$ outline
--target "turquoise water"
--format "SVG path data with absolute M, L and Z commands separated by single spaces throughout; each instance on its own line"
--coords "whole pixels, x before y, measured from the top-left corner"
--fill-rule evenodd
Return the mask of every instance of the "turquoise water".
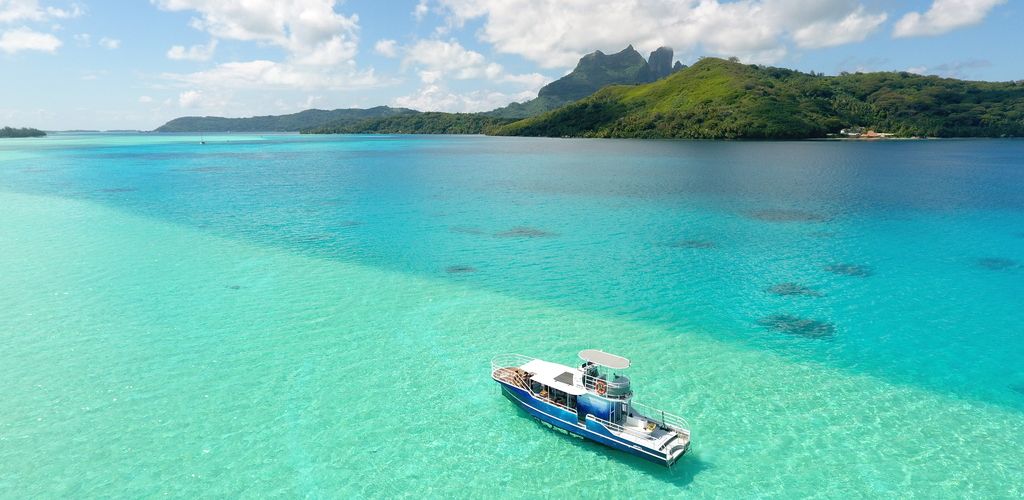
M 1013 497 L 1024 496 L 1024 141 L 796 142 L 684 142 L 452 137 L 310 137 L 270 135 L 206 137 L 131 135 L 56 135 L 44 139 L 0 141 L 0 442 L 0 497 L 60 496 L 547 496 L 604 495 Z M 512 351 L 567 363 L 588 346 L 628 355 L 638 400 L 687 416 L 693 427 L 694 449 L 671 471 L 545 429 L 504 400 L 487 373 L 491 356 Z

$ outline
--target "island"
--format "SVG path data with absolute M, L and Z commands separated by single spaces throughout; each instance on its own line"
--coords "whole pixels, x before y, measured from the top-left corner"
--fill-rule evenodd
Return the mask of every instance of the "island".
M 244 118 L 229 118 L 209 116 L 201 117 L 192 116 L 176 118 L 157 128 L 154 132 L 199 133 L 222 132 L 297 132 L 304 129 L 310 129 L 329 124 L 346 124 L 372 118 L 381 118 L 408 113 L 416 113 L 412 110 L 382 106 L 365 109 L 353 108 L 329 110 L 311 109 L 292 114 L 280 115 L 257 116 Z
M 15 138 L 38 137 L 43 137 L 47 135 L 44 131 L 32 128 L 15 128 L 4 126 L 6 127 L 0 128 L 0 138 Z
M 823 138 L 847 129 L 863 128 L 896 137 L 1024 137 L 1024 85 L 1018 82 L 975 82 L 900 72 L 846 73 L 834 76 L 766 66 L 742 64 L 735 60 L 703 58 L 692 66 L 650 84 L 631 86 L 607 86 L 590 96 L 541 115 L 517 121 L 494 130 L 497 135 L 713 139 L 794 139 Z
M 661 47 L 645 58 L 631 46 L 612 55 L 596 51 L 583 57 L 572 72 L 542 87 L 535 99 L 480 113 L 425 112 L 384 106 L 369 109 L 309 110 L 290 115 L 244 118 L 188 117 L 176 119 L 158 128 L 157 132 L 288 131 L 316 134 L 476 134 L 559 137 L 717 139 L 815 139 L 819 138 L 872 139 L 923 137 L 1024 137 L 1024 81 L 1008 82 L 969 81 L 903 72 L 844 73 L 833 75 L 739 62 L 736 58 L 703 57 L 690 67 L 673 60 L 672 48 Z

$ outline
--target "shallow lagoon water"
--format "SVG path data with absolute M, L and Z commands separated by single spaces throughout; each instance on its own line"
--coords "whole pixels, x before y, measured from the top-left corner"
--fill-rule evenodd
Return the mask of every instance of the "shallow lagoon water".
M 0 411 L 0 495 L 193 495 L 197 494 L 565 496 L 584 490 L 607 495 L 823 495 L 1020 496 L 1024 438 L 1024 338 L 1024 268 L 978 263 L 1024 260 L 1024 141 L 984 141 L 740 143 L 523 139 L 472 137 L 208 137 L 206 146 L 187 136 L 94 136 L 0 142 L 0 303 L 7 305 L 0 325 Z M 693 425 L 695 448 L 676 468 L 665 470 L 543 428 L 510 406 L 487 376 L 488 358 L 508 350 L 568 362 L 589 346 L 630 356 L 639 399 L 686 415 Z M 796 284 L 819 294 L 771 294 L 777 284 Z M 812 325 L 830 335 L 800 335 L 779 327 Z

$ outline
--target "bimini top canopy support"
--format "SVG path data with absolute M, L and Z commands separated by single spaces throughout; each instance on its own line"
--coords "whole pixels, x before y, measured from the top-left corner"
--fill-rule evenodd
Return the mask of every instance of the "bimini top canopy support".
M 626 358 L 594 349 L 587 349 L 579 352 L 579 357 L 584 360 L 598 365 L 617 370 L 627 369 L 630 365 L 630 361 Z

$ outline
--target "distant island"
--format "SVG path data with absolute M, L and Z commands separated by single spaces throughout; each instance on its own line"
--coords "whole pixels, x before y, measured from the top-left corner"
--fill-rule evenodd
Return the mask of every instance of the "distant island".
M 1024 137 L 1024 82 L 978 82 L 900 72 L 845 73 L 835 76 L 760 65 L 744 64 L 735 59 L 703 58 L 689 68 L 673 60 L 673 50 L 662 46 L 646 59 L 631 46 L 610 56 L 598 51 L 584 56 L 571 73 L 541 88 L 536 99 L 481 113 L 424 112 L 383 106 L 368 109 L 310 110 L 290 115 L 243 118 L 189 117 L 172 120 L 156 131 L 201 132 L 234 131 L 295 131 L 318 134 L 484 134 L 522 136 L 718 139 L 770 139 L 928 137 Z
M 512 123 L 516 119 L 496 117 L 478 113 L 416 112 L 412 111 L 383 118 L 375 118 L 358 121 L 340 121 L 309 129 L 302 130 L 302 133 L 315 134 L 479 134 L 489 131 L 495 131 L 498 127 Z
M 32 128 L 20 128 L 4 127 L 0 129 L 0 138 L 14 138 L 37 137 L 42 137 L 47 135 L 46 132 Z
M 246 118 L 200 117 L 181 117 L 170 121 L 154 130 L 158 132 L 296 132 L 332 123 L 348 123 L 373 118 L 381 118 L 406 113 L 415 113 L 415 111 L 403 108 L 391 108 L 384 105 L 367 109 L 344 109 L 326 110 L 312 109 L 292 114 L 282 115 L 259 116 Z

